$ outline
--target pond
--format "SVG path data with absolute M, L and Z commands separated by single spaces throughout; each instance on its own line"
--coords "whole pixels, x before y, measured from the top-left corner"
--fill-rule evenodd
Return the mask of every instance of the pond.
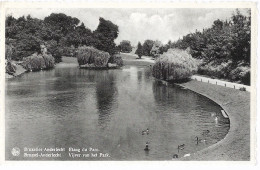
M 221 107 L 207 98 L 191 91 L 174 85 L 165 85 L 152 77 L 149 67 L 125 66 L 121 69 L 113 70 L 89 70 L 79 69 L 76 63 L 58 63 L 54 70 L 26 73 L 13 79 L 6 80 L 6 126 L 6 160 L 13 160 L 171 160 L 174 153 L 182 157 L 186 154 L 195 152 L 216 143 L 225 137 L 229 129 L 229 120 L 224 118 L 221 113 Z M 41 148 L 43 153 L 51 153 L 43 149 L 56 148 L 53 153 L 60 153 L 59 157 L 35 156 Z M 18 156 L 13 156 L 11 152 L 14 147 L 19 147 L 22 153 Z M 77 153 L 78 148 L 85 156 L 74 158 L 72 153 Z M 149 142 L 150 151 L 143 151 L 147 142 Z M 149 134 L 142 133 L 146 128 L 149 128 Z M 183 144 L 186 146 L 178 151 L 178 146 Z M 203 140 L 197 144 L 196 136 Z M 32 153 L 34 157 L 25 154 Z M 65 149 L 59 152 L 58 148 Z M 88 150 L 83 152 L 83 148 Z M 32 151 L 27 152 L 28 148 Z

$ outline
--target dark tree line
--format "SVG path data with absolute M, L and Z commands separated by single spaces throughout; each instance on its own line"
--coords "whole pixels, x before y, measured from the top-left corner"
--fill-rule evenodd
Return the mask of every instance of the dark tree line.
M 243 62 L 246 65 L 250 65 L 250 45 L 251 27 L 251 23 L 250 10 L 249 12 L 249 16 L 245 16 L 241 14 L 238 9 L 235 14 L 230 18 L 232 19 L 224 21 L 219 20 L 215 20 L 211 28 L 205 29 L 201 32 L 197 31 L 194 33 L 189 34 L 185 36 L 181 39 L 173 43 L 170 43 L 170 47 L 176 48 L 187 49 L 189 46 L 191 55 L 195 58 L 203 59 L 206 63 L 214 61 L 217 64 L 231 60 L 235 64 Z
M 12 54 L 11 59 L 16 60 L 21 60 L 25 57 L 29 56 L 36 52 L 40 52 L 40 44 L 45 44 L 49 52 L 54 56 L 56 61 L 60 61 L 62 55 L 66 55 L 66 56 L 70 55 L 74 52 L 77 47 L 85 45 L 88 46 L 92 46 L 100 50 L 105 51 L 111 54 L 115 54 L 117 49 L 114 41 L 117 37 L 119 32 L 118 26 L 109 21 L 102 18 L 99 19 L 99 24 L 96 30 L 92 32 L 89 28 L 85 27 L 84 23 L 81 23 L 80 20 L 74 17 L 68 16 L 62 13 L 52 13 L 51 15 L 46 17 L 42 20 L 41 19 L 33 18 L 29 15 L 27 17 L 23 16 L 16 19 L 12 16 L 6 16 L 6 25 L 5 29 L 6 33 L 6 45 L 13 50 Z
M 190 53 L 193 57 L 201 60 L 201 64 L 198 70 L 200 74 L 204 74 L 213 77 L 227 79 L 232 81 L 236 81 L 245 84 L 250 85 L 250 67 L 251 25 L 251 15 L 249 10 L 248 12 L 248 16 L 243 15 L 238 9 L 229 20 L 223 21 L 219 20 L 215 20 L 211 28 L 205 29 L 202 31 L 196 31 L 195 33 L 189 34 L 185 36 L 181 39 L 173 43 L 169 43 L 169 48 L 189 49 Z

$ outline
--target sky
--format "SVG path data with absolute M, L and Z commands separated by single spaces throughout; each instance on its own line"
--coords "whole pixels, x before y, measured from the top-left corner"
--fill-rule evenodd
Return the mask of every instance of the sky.
M 142 44 L 147 39 L 158 40 L 166 44 L 169 40 L 174 41 L 189 33 L 195 32 L 196 29 L 200 31 L 204 28 L 209 28 L 213 23 L 217 19 L 225 20 L 230 18 L 236 9 L 225 8 L 219 9 L 193 8 L 157 9 L 153 8 L 135 9 L 128 8 L 126 9 L 96 8 L 64 9 L 51 9 L 53 8 L 46 9 L 40 8 L 38 9 L 8 9 L 6 15 L 10 15 L 10 14 L 16 18 L 24 15 L 26 16 L 30 14 L 33 17 L 43 19 L 53 13 L 64 13 L 69 16 L 76 17 L 87 27 L 93 31 L 97 28 L 99 21 L 99 17 L 102 17 L 107 20 L 111 21 L 119 27 L 119 33 L 118 38 L 114 41 L 118 44 L 123 40 L 130 40 L 132 45 L 137 45 L 139 40 Z M 241 9 L 242 13 L 246 14 L 246 9 Z

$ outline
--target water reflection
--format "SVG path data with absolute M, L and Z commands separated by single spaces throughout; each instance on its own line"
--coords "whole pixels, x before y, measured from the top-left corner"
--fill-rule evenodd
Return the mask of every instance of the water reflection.
M 118 103 L 117 100 L 117 94 L 116 79 L 116 75 L 112 73 L 114 72 L 112 71 L 107 71 L 96 71 L 95 77 L 97 81 L 96 88 L 97 107 L 99 111 L 98 122 L 98 123 L 101 128 L 106 128 L 108 125 L 113 114 L 113 110 L 115 110 L 116 105 L 114 104 Z

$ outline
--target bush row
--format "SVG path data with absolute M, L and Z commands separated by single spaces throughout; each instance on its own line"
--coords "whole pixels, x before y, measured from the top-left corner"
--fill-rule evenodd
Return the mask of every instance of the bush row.
M 201 65 L 198 70 L 198 73 L 202 75 L 206 75 L 211 77 L 214 78 L 225 79 L 235 82 L 241 83 L 246 85 L 250 85 L 250 67 L 242 64 L 234 65 L 230 59 L 229 61 L 220 63 L 220 64 L 212 62 L 205 64 Z
M 49 54 L 40 54 L 34 53 L 34 54 L 28 57 L 24 58 L 23 57 L 23 61 L 22 65 L 26 70 L 31 71 L 36 71 L 40 70 L 53 68 L 55 64 L 55 60 L 53 56 Z
M 80 67 L 84 67 L 99 68 L 106 68 L 108 67 L 108 63 L 112 63 L 117 65 L 113 65 L 113 67 L 119 67 L 123 65 L 123 61 L 120 55 L 117 54 L 110 56 L 108 52 L 104 52 L 96 49 L 93 47 L 83 46 L 78 48 L 76 52 L 76 56 Z

